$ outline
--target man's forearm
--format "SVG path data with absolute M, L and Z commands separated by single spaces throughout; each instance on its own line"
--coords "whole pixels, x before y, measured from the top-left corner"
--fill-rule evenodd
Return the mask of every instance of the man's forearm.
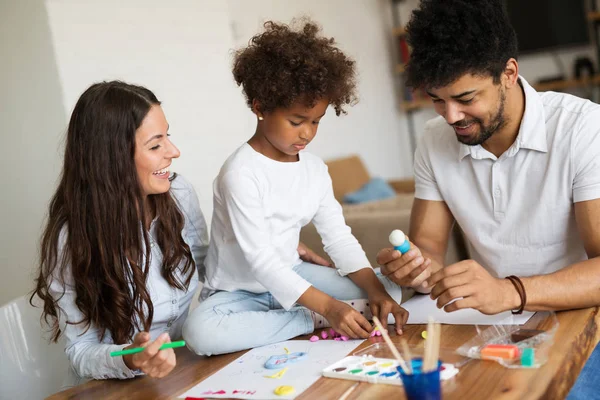
M 564 310 L 591 307 L 600 305 L 600 258 L 596 257 L 588 260 L 573 264 L 552 274 L 527 277 L 520 277 L 524 285 L 527 297 L 527 303 L 525 309 L 531 311 Z

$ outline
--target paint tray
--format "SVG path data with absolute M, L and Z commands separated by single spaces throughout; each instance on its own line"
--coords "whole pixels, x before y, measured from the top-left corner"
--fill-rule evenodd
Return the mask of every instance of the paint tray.
M 402 382 L 397 371 L 398 363 L 393 357 L 387 346 L 383 343 L 376 343 L 341 360 L 323 370 L 322 375 L 326 377 L 375 383 L 397 385 L 401 386 Z M 440 349 L 440 358 L 443 362 L 442 366 L 441 379 L 446 380 L 450 379 L 457 374 L 459 370 L 454 363 L 460 364 L 468 359 L 453 352 L 448 350 Z M 424 351 L 422 346 L 409 346 L 412 354 L 413 358 L 422 357 Z M 401 352 L 401 348 L 397 349 Z

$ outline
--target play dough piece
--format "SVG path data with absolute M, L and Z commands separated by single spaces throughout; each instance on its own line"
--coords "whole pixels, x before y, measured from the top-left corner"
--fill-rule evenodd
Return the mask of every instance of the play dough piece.
M 274 389 L 274 393 L 279 396 L 284 396 L 289 395 L 294 393 L 295 391 L 294 387 L 292 386 L 282 385 L 284 386 L 278 386 L 278 387 Z
M 492 359 L 496 358 L 509 359 L 513 359 L 519 356 L 519 352 L 518 347 L 514 345 L 491 344 L 487 345 L 481 349 L 481 355 L 482 359 Z
M 309 340 L 310 342 L 314 342 L 319 341 L 319 337 L 315 335 L 311 336 Z
M 297 362 L 302 360 L 307 357 L 307 353 L 303 352 L 294 352 L 296 353 L 277 355 L 271 356 L 265 363 L 264 367 L 268 369 L 279 369 L 289 365 L 289 364 Z

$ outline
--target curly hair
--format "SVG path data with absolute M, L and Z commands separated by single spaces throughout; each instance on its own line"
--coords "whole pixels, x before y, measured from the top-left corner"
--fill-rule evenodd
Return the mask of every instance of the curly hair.
M 407 67 L 406 84 L 410 87 L 417 88 L 446 86 L 467 73 L 482 76 L 491 76 L 497 85 L 508 60 L 517 57 L 518 50 L 516 34 L 509 21 L 503 0 L 421 0 L 419 8 L 414 11 L 407 27 L 407 42 L 413 48 Z
M 242 86 L 248 104 L 251 108 L 253 100 L 257 100 L 261 106 L 260 112 L 268 112 L 280 108 L 287 108 L 299 100 L 311 107 L 320 99 L 326 98 L 335 109 L 336 115 L 345 114 L 344 105 L 355 103 L 357 99 L 356 92 L 355 61 L 348 57 L 336 46 L 333 38 L 319 36 L 320 28 L 310 20 L 304 19 L 301 28 L 295 31 L 290 26 L 269 21 L 264 24 L 265 31 L 252 37 L 248 46 L 236 52 L 234 60 L 233 73 L 236 83 Z

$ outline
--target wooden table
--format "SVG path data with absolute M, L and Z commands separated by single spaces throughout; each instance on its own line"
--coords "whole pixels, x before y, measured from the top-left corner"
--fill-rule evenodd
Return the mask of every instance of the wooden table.
M 559 325 L 546 365 L 538 369 L 507 369 L 494 362 L 474 360 L 462 366 L 458 375 L 443 385 L 443 399 L 564 399 L 600 337 L 598 326 L 600 319 L 598 307 L 557 313 Z M 221 356 L 203 357 L 194 355 L 186 349 L 177 349 L 177 368 L 168 376 L 159 380 L 143 377 L 123 381 L 113 380 L 89 382 L 51 396 L 51 400 L 82 398 L 89 399 L 166 399 L 175 398 L 232 361 L 245 352 L 240 352 Z M 348 388 L 353 385 L 353 381 L 325 378 L 321 378 L 297 398 L 301 399 L 337 399 Z M 361 383 L 348 399 L 377 399 L 384 398 L 405 399 L 402 387 L 388 385 Z M 441 347 L 456 349 L 475 334 L 475 327 L 443 325 Z M 404 337 L 412 344 L 418 344 L 423 340 L 419 335 L 425 327 L 418 325 L 406 326 Z M 539 323 L 543 326 L 550 322 L 542 315 L 536 314 L 525 327 Z M 393 335 L 392 340 L 399 343 L 399 338 Z M 367 341 L 360 346 L 365 347 L 372 343 Z

